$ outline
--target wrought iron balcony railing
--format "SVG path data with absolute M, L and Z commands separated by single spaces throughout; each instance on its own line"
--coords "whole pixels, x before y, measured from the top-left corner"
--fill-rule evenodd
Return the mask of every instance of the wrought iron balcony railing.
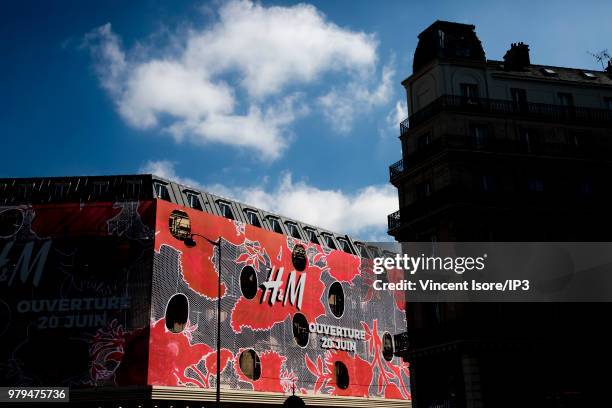
M 467 135 L 450 135 L 446 134 L 436 138 L 426 145 L 417 147 L 415 151 L 408 154 L 406 160 L 402 159 L 389 167 L 389 176 L 392 183 L 416 165 L 431 156 L 445 150 L 460 150 L 479 151 L 491 153 L 516 154 L 534 156 L 549 156 L 571 158 L 612 159 L 612 145 L 599 143 L 595 140 L 577 139 L 567 143 L 549 142 L 536 135 L 532 135 L 526 140 L 499 139 L 488 136 L 477 138 Z
M 583 206 L 592 210 L 598 207 L 598 211 L 608 205 L 609 201 L 603 199 L 601 195 L 592 194 L 578 195 L 572 195 L 565 191 L 530 191 L 526 190 L 506 191 L 476 191 L 456 186 L 447 186 L 426 196 L 418 198 L 413 202 L 388 215 L 388 231 L 392 232 L 409 224 L 414 220 L 431 214 L 449 206 L 463 205 L 474 206 L 484 206 L 492 208 L 515 208 L 524 207 L 561 209 L 566 208 L 579 208 Z
M 504 100 L 484 98 L 466 97 L 454 95 L 443 95 L 399 124 L 402 136 L 410 128 L 416 126 L 444 111 L 451 111 L 464 113 L 487 114 L 521 117 L 558 122 L 587 122 L 595 124 L 612 123 L 612 110 L 536 103 L 519 103 L 509 100 Z
M 393 180 L 398 177 L 402 175 L 404 171 L 403 158 L 390 166 L 389 167 L 390 176 L 390 180 Z

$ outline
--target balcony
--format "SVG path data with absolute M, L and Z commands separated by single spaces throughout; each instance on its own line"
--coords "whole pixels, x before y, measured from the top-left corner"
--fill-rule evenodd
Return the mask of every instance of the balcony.
M 593 159 L 609 160 L 612 156 L 612 145 L 598 145 L 586 140 L 580 140 L 576 143 L 556 143 L 544 141 L 542 137 L 533 135 L 527 140 L 520 141 L 511 139 L 500 139 L 489 136 L 478 139 L 468 135 L 443 135 L 418 148 L 407 156 L 407 160 L 402 159 L 389 167 L 389 176 L 392 183 L 398 179 L 417 164 L 431 156 L 446 150 L 512 154 L 530 156 Z
M 612 110 L 578 107 L 574 107 L 537 103 L 517 103 L 513 101 L 483 98 L 464 97 L 455 95 L 443 95 L 399 124 L 401 135 L 406 134 L 409 128 L 414 127 L 430 119 L 441 112 L 502 115 L 506 117 L 513 117 L 553 122 L 586 122 L 592 124 L 612 124 Z
M 388 231 L 391 233 L 419 218 L 429 216 L 438 211 L 453 206 L 461 206 L 465 205 L 469 207 L 507 209 L 513 208 L 550 209 L 587 208 L 591 211 L 603 211 L 609 204 L 609 199 L 604 196 L 591 195 L 587 196 L 572 195 L 572 191 L 556 191 L 548 190 L 543 192 L 539 191 L 518 190 L 510 191 L 478 191 L 470 190 L 456 186 L 447 186 L 424 197 L 418 198 L 413 202 L 388 216 Z

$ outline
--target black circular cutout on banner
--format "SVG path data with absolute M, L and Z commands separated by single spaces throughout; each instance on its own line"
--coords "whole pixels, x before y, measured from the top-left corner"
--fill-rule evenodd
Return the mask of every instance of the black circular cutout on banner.
M 348 370 L 345 364 L 337 360 L 334 364 L 334 375 L 337 387 L 341 389 L 347 389 L 349 385 L 349 375 Z
M 342 285 L 336 281 L 330 287 L 328 294 L 328 301 L 330 309 L 334 316 L 339 317 L 343 316 L 344 308 L 344 295 Z
M 255 381 L 259 379 L 261 375 L 261 363 L 259 357 L 255 351 L 251 349 L 249 349 L 242 352 L 240 356 L 239 361 L 240 368 L 243 374 L 248 378 Z
M 300 272 L 305 270 L 307 265 L 307 261 L 306 252 L 304 246 L 297 244 L 294 248 L 292 252 L 292 262 L 295 269 Z
M 243 295 L 246 299 L 252 299 L 257 295 L 258 285 L 257 278 L 255 269 L 251 265 L 247 265 L 242 268 L 240 275 L 240 283 L 241 291 Z
M 293 317 L 292 326 L 294 339 L 299 346 L 304 347 L 308 344 L 309 338 L 309 331 L 308 322 L 305 316 L 301 313 L 296 313 Z
M 188 300 L 186 296 L 182 293 L 174 294 L 169 301 L 166 308 L 165 319 L 166 328 L 173 333 L 179 333 L 183 331 L 187 323 L 189 311 Z

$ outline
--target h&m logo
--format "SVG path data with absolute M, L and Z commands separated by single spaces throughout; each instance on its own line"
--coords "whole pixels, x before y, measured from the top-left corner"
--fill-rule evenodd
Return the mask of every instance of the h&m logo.
M 293 270 L 290 274 L 285 289 L 282 288 L 284 282 L 283 280 L 284 268 L 280 267 L 277 271 L 274 266 L 271 270 L 267 281 L 262 283 L 263 295 L 262 293 L 261 303 L 263 303 L 267 298 L 270 305 L 274 305 L 276 301 L 282 302 L 284 307 L 288 301 L 299 310 L 301 310 L 306 278 L 307 274 L 301 274 L 298 280 L 297 275 L 297 271 Z M 268 293 L 270 293 L 270 296 L 268 300 Z
M 25 244 L 16 263 L 10 263 L 9 255 L 16 241 L 8 241 L 0 251 L 0 282 L 8 280 L 8 286 L 12 286 L 16 277 L 19 277 L 22 283 L 26 283 L 29 277 L 32 276 L 32 284 L 38 288 L 51 246 L 52 240 L 44 240 L 40 248 L 35 253 L 35 241 L 30 241 Z

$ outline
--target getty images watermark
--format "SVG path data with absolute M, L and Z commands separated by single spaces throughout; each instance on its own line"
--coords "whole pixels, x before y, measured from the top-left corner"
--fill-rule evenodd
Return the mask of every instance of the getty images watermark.
M 454 257 L 426 256 L 422 254 L 416 257 L 405 254 L 396 254 L 393 256 L 373 258 L 373 273 L 380 275 L 390 270 L 402 270 L 411 275 L 415 275 L 419 271 L 435 271 L 452 272 L 458 275 L 473 271 L 484 271 L 487 254 L 477 257 Z M 506 280 L 502 282 L 481 282 L 473 279 L 456 282 L 439 282 L 433 279 L 424 279 L 412 280 L 404 279 L 394 282 L 385 281 L 377 278 L 373 283 L 374 290 L 387 290 L 414 291 L 418 288 L 424 291 L 461 291 L 498 290 L 502 291 L 522 289 L 529 290 L 529 280 Z
M 461 302 L 470 301 L 493 302 L 589 302 L 593 301 L 612 302 L 612 243 L 608 242 L 438 242 L 434 243 L 404 242 L 400 243 L 368 243 L 369 248 L 382 248 L 372 260 L 371 266 L 376 277 L 372 284 L 374 290 L 405 291 L 406 302 Z

